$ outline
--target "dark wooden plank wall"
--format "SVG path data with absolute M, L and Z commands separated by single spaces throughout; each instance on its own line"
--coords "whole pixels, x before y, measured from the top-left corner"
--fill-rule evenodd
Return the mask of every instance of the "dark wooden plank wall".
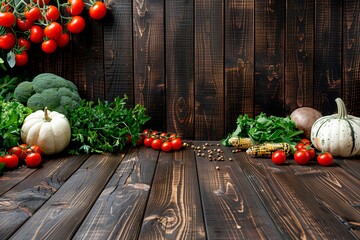
M 99 98 L 110 100 L 117 96 L 129 96 L 129 106 L 139 103 L 143 104 L 152 118 L 146 126 L 153 129 L 179 132 L 187 139 L 210 140 L 220 139 L 235 129 L 237 115 L 247 113 L 252 117 L 262 112 L 282 116 L 289 114 L 296 108 L 304 106 L 314 107 L 326 115 L 336 111 L 335 97 L 343 97 L 349 112 L 360 117 L 360 47 L 360 33 L 360 0 L 318 0 L 314 1 L 278 0 L 182 0 L 178 1 L 152 0 L 115 0 L 105 2 L 111 7 L 108 16 L 101 22 L 91 21 L 85 12 L 88 23 L 84 33 L 78 36 L 72 36 L 72 45 L 49 56 L 33 53 L 32 73 L 53 72 L 75 81 L 83 98 L 95 100 Z

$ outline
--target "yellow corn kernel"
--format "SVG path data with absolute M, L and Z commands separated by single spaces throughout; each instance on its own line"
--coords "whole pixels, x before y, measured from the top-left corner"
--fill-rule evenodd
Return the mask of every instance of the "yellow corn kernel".
M 247 149 L 254 145 L 253 144 L 252 140 L 249 138 L 232 137 L 227 141 L 234 147 L 240 149 Z

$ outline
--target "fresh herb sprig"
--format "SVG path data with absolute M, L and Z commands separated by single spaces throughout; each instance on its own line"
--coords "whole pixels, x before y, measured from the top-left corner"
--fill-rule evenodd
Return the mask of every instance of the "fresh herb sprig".
M 89 153 L 117 152 L 123 149 L 130 136 L 134 145 L 139 138 L 139 134 L 145 122 L 146 122 L 151 118 L 145 114 L 146 110 L 142 105 L 138 104 L 132 108 L 126 107 L 126 101 L 127 97 L 126 96 L 122 98 L 118 97 L 111 102 L 98 100 L 96 104 L 92 101 L 83 100 L 78 108 L 71 111 L 69 119 L 72 132 L 72 136 L 71 140 L 70 149 L 70 154 Z
M 228 140 L 232 137 L 250 137 L 254 143 L 260 144 L 266 142 L 285 142 L 294 145 L 300 140 L 300 135 L 304 132 L 301 130 L 299 130 L 289 116 L 286 117 L 268 116 L 264 113 L 260 113 L 259 115 L 254 118 L 250 118 L 247 114 L 241 115 L 237 118 L 237 129 L 232 133 L 227 136 L 227 138 L 221 141 L 223 145 L 229 146 Z

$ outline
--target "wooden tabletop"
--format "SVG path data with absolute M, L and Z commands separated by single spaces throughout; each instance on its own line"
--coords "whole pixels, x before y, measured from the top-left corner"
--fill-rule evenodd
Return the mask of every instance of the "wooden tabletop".
M 270 159 L 252 158 L 241 152 L 233 152 L 231 148 L 217 146 L 217 142 L 209 142 L 209 146 L 205 146 L 205 142 L 194 142 L 186 141 L 198 149 L 189 147 L 181 151 L 170 153 L 160 152 L 144 147 L 132 148 L 121 154 L 84 155 L 76 156 L 59 156 L 48 158 L 40 169 L 32 169 L 24 166 L 12 171 L 6 171 L 0 177 L 0 239 L 208 239 L 360 239 L 360 159 L 337 159 L 333 167 L 323 167 L 313 163 L 306 166 L 297 165 L 290 158 L 287 165 L 278 166 L 273 164 Z M 209 161 L 208 149 L 218 152 L 223 159 Z

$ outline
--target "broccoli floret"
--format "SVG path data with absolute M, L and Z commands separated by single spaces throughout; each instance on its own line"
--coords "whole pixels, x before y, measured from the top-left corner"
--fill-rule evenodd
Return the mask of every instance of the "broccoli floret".
M 28 105 L 28 107 L 34 111 L 42 109 L 46 107 L 51 111 L 56 111 L 62 113 L 67 116 L 69 112 L 66 110 L 71 110 L 78 107 L 82 99 L 81 98 L 78 92 L 78 90 L 75 84 L 61 77 L 51 73 L 44 73 L 38 75 L 34 78 L 32 82 L 24 82 L 18 85 L 15 90 L 18 101 Z
M 30 97 L 34 94 L 35 94 L 35 90 L 33 88 L 32 82 L 26 81 L 19 83 L 18 85 L 15 89 L 14 94 L 15 99 L 19 102 L 25 105 Z

